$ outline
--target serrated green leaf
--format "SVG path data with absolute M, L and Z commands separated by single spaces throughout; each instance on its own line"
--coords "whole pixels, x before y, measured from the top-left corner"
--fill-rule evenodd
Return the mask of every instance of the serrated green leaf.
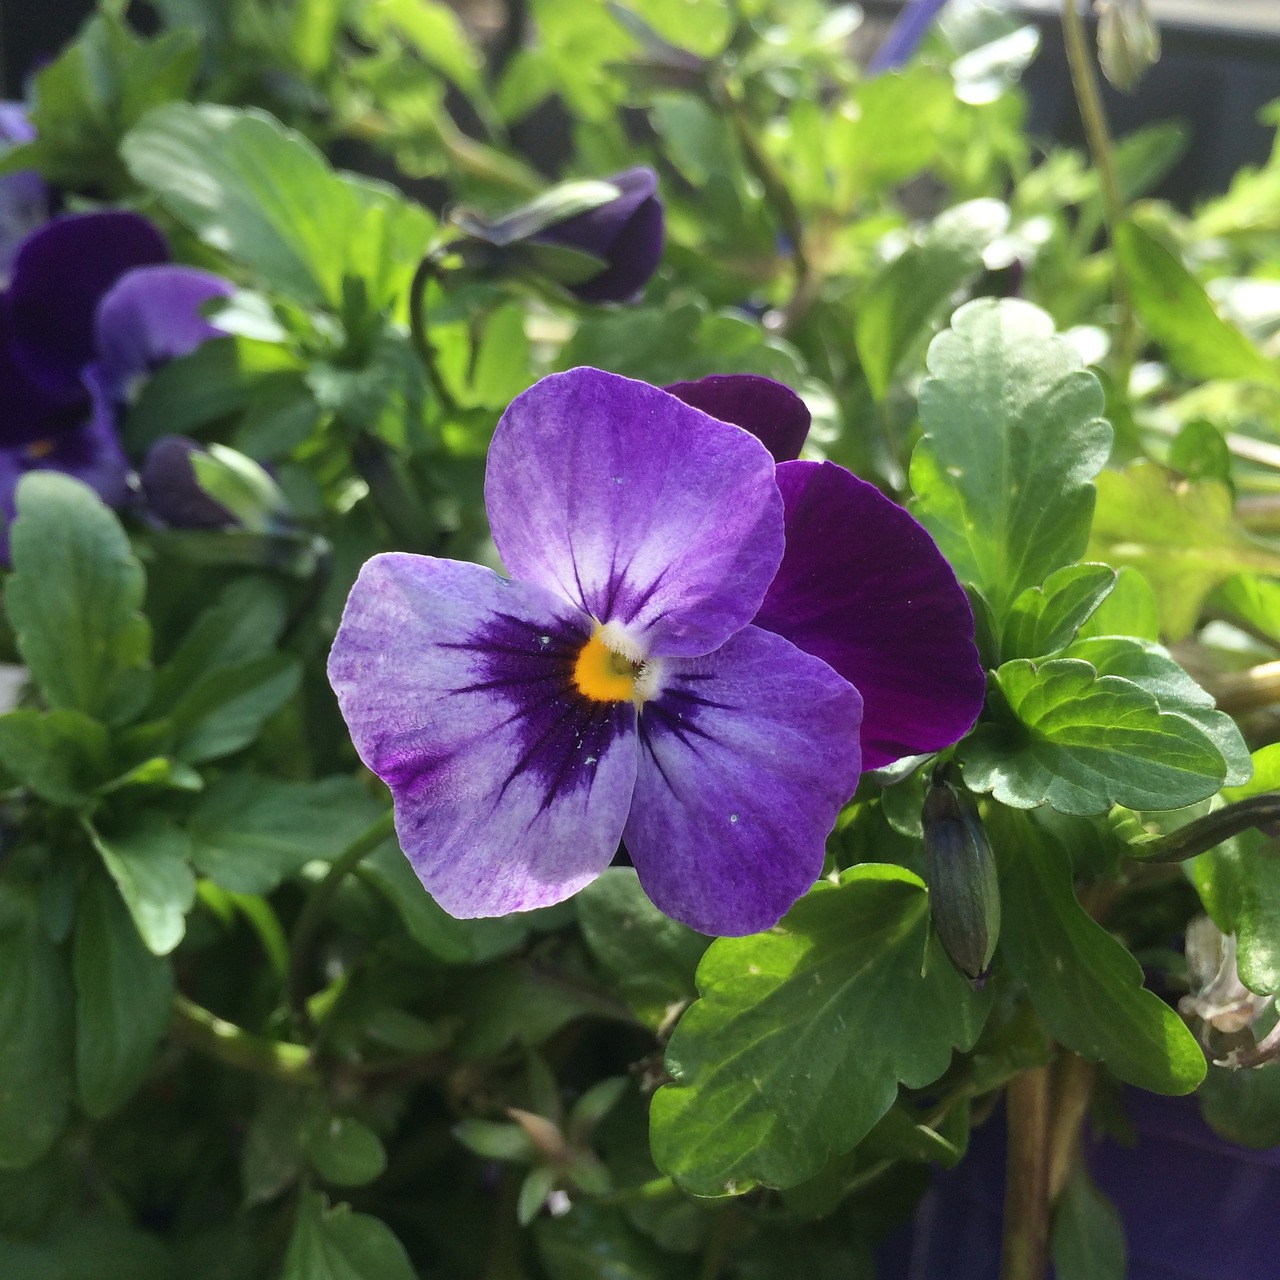
M 51 804 L 80 809 L 90 803 L 95 786 L 110 772 L 107 730 L 99 722 L 76 711 L 62 710 L 45 713 L 19 709 L 0 716 L 0 764 L 20 783 Z
M 353 1213 L 346 1204 L 330 1208 L 325 1197 L 318 1193 L 305 1193 L 302 1197 L 280 1280 L 415 1280 L 415 1272 L 401 1244 L 386 1224 L 370 1215 Z
M 1103 390 L 1070 344 L 1055 335 L 1050 317 L 1022 301 L 983 299 L 957 310 L 950 329 L 935 339 L 929 350 L 929 377 L 920 388 L 919 409 L 924 436 L 913 455 L 910 468 L 915 514 L 923 521 L 963 580 L 975 582 L 991 605 L 998 623 L 1002 623 L 1013 600 L 1025 589 L 1041 584 L 1050 573 L 1081 558 L 1095 501 L 1091 481 L 1107 459 L 1111 429 L 1102 418 Z
M 199 871 L 232 892 L 266 894 L 312 859 L 333 860 L 381 815 L 383 808 L 355 778 L 339 776 L 312 782 L 291 782 L 235 772 L 217 779 L 205 792 L 188 822 L 192 861 Z
M 714 941 L 698 970 L 700 997 L 684 1015 L 668 1045 L 667 1066 L 675 1081 L 655 1094 L 651 1111 L 654 1162 L 695 1194 L 724 1195 L 760 1183 L 787 1188 L 815 1174 L 830 1153 L 850 1150 L 894 1104 L 900 1082 L 923 1088 L 946 1070 L 953 1048 L 968 1048 L 979 1032 L 985 1006 L 929 939 L 927 893 L 920 879 L 900 867 L 864 863 L 845 872 L 838 887 L 821 882 L 795 905 L 779 925 L 764 934 Z
M 195 879 L 187 860 L 191 845 L 185 833 L 155 815 L 148 815 L 138 825 L 108 836 L 89 826 L 91 838 L 116 884 L 144 943 L 157 956 L 167 955 L 180 942 L 185 931 L 185 915 L 195 901 Z
M 386 1152 L 378 1135 L 366 1125 L 351 1117 L 320 1114 L 303 1130 L 302 1143 L 307 1156 L 321 1178 L 330 1183 L 343 1186 L 357 1186 L 366 1184 L 379 1177 L 386 1167 L 387 1159 Z
M 144 706 L 150 691 L 150 626 L 140 612 L 145 588 L 145 576 L 116 517 L 86 485 L 56 472 L 32 472 L 23 477 L 17 489 L 18 518 L 11 531 L 11 556 L 14 570 L 5 587 L 5 604 L 16 642 L 36 684 L 52 708 L 78 711 L 112 726 L 127 723 Z
M 1125 1280 L 1127 1273 L 1126 1241 L 1123 1223 L 1115 1206 L 1093 1183 L 1083 1162 L 1077 1161 L 1054 1207 L 1050 1243 L 1051 1258 L 1059 1280 Z
M 1083 910 L 1073 894 L 1070 859 L 1065 847 L 1028 817 L 1005 810 L 989 814 L 988 824 L 999 861 L 1005 912 L 1000 949 L 1014 975 L 1026 986 L 1031 1002 L 1051 1036 L 1083 1057 L 1104 1063 L 1115 1076 L 1152 1092 L 1175 1095 L 1192 1092 L 1205 1075 L 1205 1058 L 1197 1042 L 1173 1009 L 1144 987 L 1141 966 L 1126 948 Z
M 900 363 L 922 342 L 926 324 L 960 287 L 982 270 L 984 249 L 1008 228 L 1009 208 L 998 200 L 972 200 L 941 213 L 901 254 L 871 282 L 856 308 L 854 338 L 863 371 L 875 399 L 883 398 Z
M 696 995 L 694 973 L 710 939 L 659 913 L 641 889 L 635 872 L 629 868 L 610 868 L 575 897 L 574 902 L 583 936 L 596 959 L 614 980 L 621 995 L 648 1026 L 657 1029 L 674 1008 Z
M 1042 587 L 1032 587 L 1020 594 L 1014 602 L 1004 629 L 1001 650 L 1004 659 L 1044 657 L 1064 648 L 1074 639 L 1080 628 L 1114 589 L 1118 576 L 1116 571 L 1107 565 L 1077 564 L 1058 570 L 1049 576 Z
M 73 1086 L 73 1025 L 71 985 L 62 953 L 42 934 L 33 911 L 0 930 L 0 1168 L 19 1169 L 28 1166 L 45 1153 L 61 1133 L 68 1117 Z
M 1248 748 L 1234 720 L 1227 714 L 1216 710 L 1214 699 L 1158 644 L 1127 637 L 1113 636 L 1081 639 L 1069 647 L 1063 656 L 1088 661 L 1101 676 L 1118 676 L 1137 684 L 1155 697 L 1161 710 L 1177 712 L 1197 725 L 1222 756 L 1228 769 L 1222 784 L 1229 787 L 1244 785 L 1252 775 L 1253 767 Z
M 1280 382 L 1280 367 L 1264 357 L 1241 331 L 1221 317 L 1202 285 L 1168 249 L 1142 227 L 1128 220 L 1115 227 L 1114 249 L 1131 291 L 1135 308 L 1149 334 L 1165 349 L 1171 363 L 1182 373 L 1195 379 L 1242 378 L 1273 383 Z
M 1101 676 L 1088 662 L 1063 657 L 1036 664 L 1022 658 L 998 668 L 994 680 L 1015 721 L 982 725 L 960 748 L 966 783 L 974 791 L 992 793 L 1000 803 L 1024 810 L 1047 804 L 1067 814 L 1103 814 L 1114 804 L 1145 810 L 1179 809 L 1216 793 L 1228 769 L 1216 746 L 1199 726 L 1181 714 L 1162 712 L 1154 696 L 1131 681 L 1110 675 Z
M 159 1044 L 171 1020 L 174 980 L 171 962 L 153 955 L 142 943 L 138 931 L 114 886 L 99 873 L 86 884 L 80 897 L 73 952 L 73 973 L 76 991 L 76 1074 L 78 1098 L 86 1111 L 97 1118 L 111 1113 L 127 1100 L 148 1072 Z
M 1090 544 L 1090 555 L 1117 565 L 1130 565 L 1141 573 L 1157 595 L 1163 629 L 1171 640 L 1181 639 L 1194 628 L 1206 596 L 1216 586 L 1238 572 L 1280 573 L 1280 552 L 1246 534 L 1233 519 L 1231 494 L 1217 481 L 1188 482 L 1152 462 L 1140 462 L 1121 472 L 1107 472 L 1098 477 L 1098 501 Z

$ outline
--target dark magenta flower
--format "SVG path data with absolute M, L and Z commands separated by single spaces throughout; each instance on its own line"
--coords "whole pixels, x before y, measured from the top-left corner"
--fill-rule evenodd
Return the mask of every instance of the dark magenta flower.
M 199 314 L 202 302 L 231 292 L 229 283 L 202 271 L 165 264 L 169 249 L 159 231 L 146 219 L 129 212 L 108 211 L 58 217 L 26 237 L 17 248 L 9 281 L 0 296 L 0 399 L 6 407 L 0 422 L 0 512 L 12 520 L 17 479 L 28 470 L 59 469 L 92 486 L 108 504 L 120 505 L 126 495 L 129 467 L 116 437 L 115 420 L 137 381 L 163 361 L 184 354 L 217 331 Z
M 559 902 L 599 875 L 624 839 L 645 891 L 664 912 L 707 933 L 744 934 L 771 926 L 822 871 L 825 838 L 857 781 L 862 697 L 848 679 L 780 633 L 776 608 L 771 628 L 754 624 L 788 558 L 785 493 L 800 494 L 800 511 L 828 491 L 798 462 L 779 466 L 752 435 L 653 387 L 589 368 L 548 377 L 515 400 L 497 427 L 489 457 L 485 494 L 494 538 L 513 581 L 476 565 L 402 554 L 379 555 L 365 565 L 349 599 L 329 662 L 330 678 L 360 756 L 392 789 L 399 840 L 425 886 L 448 912 L 461 917 L 496 915 Z M 971 621 L 937 645 L 964 684 L 977 664 Z M 814 520 L 795 521 L 801 578 L 812 568 L 806 538 Z M 854 648 L 872 654 L 879 622 L 872 609 L 860 621 L 872 632 Z M 942 562 L 933 544 L 897 556 L 901 565 L 914 553 Z M 954 626 L 956 614 L 943 605 L 937 626 Z M 778 480 L 787 466 L 803 468 L 781 489 Z M 843 602 L 856 585 L 828 583 Z
M 863 769 L 879 768 L 900 757 L 937 751 L 960 739 L 974 723 L 983 703 L 986 681 L 974 643 L 971 608 L 950 567 L 921 524 L 873 486 L 832 463 L 797 461 L 810 418 L 800 398 L 782 384 L 754 375 L 721 375 L 668 387 L 673 395 L 758 436 L 774 456 L 786 514 L 786 554 L 754 622 L 820 657 L 855 686 L 864 699 L 861 739 Z

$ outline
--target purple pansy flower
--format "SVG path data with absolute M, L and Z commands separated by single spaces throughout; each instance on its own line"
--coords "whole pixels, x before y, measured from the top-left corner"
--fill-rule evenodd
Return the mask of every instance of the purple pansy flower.
M 908 0 L 867 65 L 868 74 L 873 75 L 894 69 L 906 63 L 923 39 L 946 0 Z
M 424 884 L 446 910 L 459 917 L 497 915 L 559 902 L 599 875 L 624 839 L 645 891 L 664 912 L 707 933 L 741 935 L 771 926 L 822 871 L 825 839 L 863 764 L 858 735 L 863 699 L 848 678 L 783 634 L 785 621 L 812 638 L 820 619 L 763 614 L 780 578 L 802 603 L 809 577 L 829 566 L 803 539 L 831 532 L 808 508 L 838 490 L 826 482 L 825 464 L 777 463 L 752 434 L 645 384 L 588 368 L 546 378 L 514 401 L 497 427 L 489 457 L 485 493 L 494 539 L 513 581 L 476 565 L 402 554 L 379 555 L 365 565 L 349 599 L 329 662 L 330 677 L 360 756 L 392 789 L 399 840 Z M 957 616 L 954 575 L 937 626 L 962 625 L 958 635 L 938 638 L 929 655 L 954 662 L 961 683 L 973 685 L 972 621 Z M 905 570 L 913 557 L 946 564 L 931 543 L 893 554 Z M 874 673 L 874 637 L 846 646 Z M 856 584 L 837 582 L 837 626 Z M 790 505 L 797 542 L 790 546 L 785 526 Z M 889 652 L 879 655 L 892 676 L 900 659 Z
M 647 166 L 636 166 L 604 180 L 617 188 L 618 197 L 593 209 L 552 224 L 539 231 L 531 240 L 582 250 L 603 260 L 608 266 L 588 280 L 566 287 L 570 293 L 588 303 L 623 302 L 633 299 L 655 272 L 661 259 L 664 239 L 664 210 L 657 192 L 657 174 Z
M 129 465 L 116 437 L 115 420 L 138 378 L 218 333 L 199 312 L 203 301 L 230 293 L 231 284 L 206 272 L 166 264 L 168 249 L 163 236 L 148 220 L 130 212 L 107 211 L 58 217 L 25 238 L 16 250 L 9 284 L 0 294 L 0 396 L 6 408 L 0 423 L 0 513 L 12 520 L 17 480 L 28 470 L 59 469 L 92 486 L 108 504 L 120 506 L 128 491 Z
M 21 170 L 0 177 L 0 282 L 8 276 L 17 247 L 26 236 L 49 217 L 50 193 L 41 175 L 33 170 Z M 0 101 L 0 151 L 6 152 L 13 147 L 32 141 L 36 133 L 21 102 Z

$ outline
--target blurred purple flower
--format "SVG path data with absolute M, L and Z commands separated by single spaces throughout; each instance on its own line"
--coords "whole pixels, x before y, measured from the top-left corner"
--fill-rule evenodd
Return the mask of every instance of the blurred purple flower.
M 585 251 L 603 260 L 607 265 L 601 272 L 585 281 L 567 286 L 569 292 L 586 303 L 624 302 L 632 300 L 654 274 L 661 260 L 664 238 L 664 210 L 657 192 L 657 174 L 647 166 L 636 166 L 604 180 L 618 188 L 619 196 L 610 202 L 542 228 L 531 240 Z
M 11 277 L 0 295 L 0 400 L 6 407 L 0 423 L 0 512 L 12 520 L 17 479 L 28 470 L 57 469 L 92 486 L 110 504 L 119 505 L 126 495 L 129 466 L 116 437 L 115 420 L 138 377 L 218 333 L 198 312 L 202 301 L 231 292 L 229 283 L 205 272 L 165 265 L 169 250 L 159 231 L 147 219 L 129 212 L 108 211 L 57 217 L 25 238 L 14 253 Z M 0 549 L 7 559 L 7 541 Z
M 897 68 L 907 62 L 924 37 L 946 0 L 907 0 L 889 31 L 868 63 L 866 70 L 868 75 L 874 75 Z
M 22 170 L 0 177 L 0 283 L 8 277 L 16 250 L 21 241 L 48 218 L 50 210 L 50 192 L 42 177 L 33 170 Z M 13 147 L 32 141 L 36 132 L 28 119 L 24 105 L 17 102 L 0 101 L 0 152 L 6 152 Z
M 901 736 L 958 737 L 977 714 L 981 675 L 963 595 L 932 542 L 901 541 L 906 515 L 880 496 L 851 502 L 857 523 L 840 526 L 837 542 L 866 541 L 889 562 L 861 568 L 873 598 L 861 610 L 850 605 L 859 581 L 811 582 L 813 574 L 846 573 L 856 557 L 812 545 L 812 534 L 827 540 L 852 509 L 839 467 L 774 460 L 752 435 L 654 387 L 588 368 L 548 377 L 516 399 L 497 427 L 489 457 L 485 494 L 494 540 L 515 581 L 473 564 L 399 554 L 376 556 L 360 571 L 330 657 L 329 674 L 358 752 L 392 790 L 400 842 L 423 883 L 447 911 L 460 917 L 498 915 L 562 901 L 601 873 L 623 838 L 647 895 L 667 914 L 709 934 L 743 934 L 770 927 L 822 872 L 825 839 L 860 772 L 861 691 L 813 651 L 824 627 L 859 626 L 865 634 L 825 638 L 835 657 L 859 663 L 875 695 L 892 695 L 911 660 L 950 663 L 950 682 L 969 693 L 964 723 L 948 690 L 936 724 L 921 725 L 919 704 L 906 689 Z M 936 608 L 911 602 L 918 580 L 942 591 Z M 893 732 L 887 704 L 871 746 L 882 755 Z M 898 653 L 903 631 L 929 632 L 930 643 Z M 880 611 L 905 602 L 913 627 L 897 626 Z M 891 601 L 882 581 L 896 575 L 908 594 Z

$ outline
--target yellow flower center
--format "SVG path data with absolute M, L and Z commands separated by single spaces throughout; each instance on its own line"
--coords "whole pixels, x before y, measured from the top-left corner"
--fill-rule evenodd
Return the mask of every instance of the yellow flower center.
M 630 701 L 637 698 L 636 682 L 641 672 L 642 663 L 634 661 L 607 647 L 598 628 L 582 647 L 575 662 L 573 677 L 577 689 L 588 699 L 605 702 Z

